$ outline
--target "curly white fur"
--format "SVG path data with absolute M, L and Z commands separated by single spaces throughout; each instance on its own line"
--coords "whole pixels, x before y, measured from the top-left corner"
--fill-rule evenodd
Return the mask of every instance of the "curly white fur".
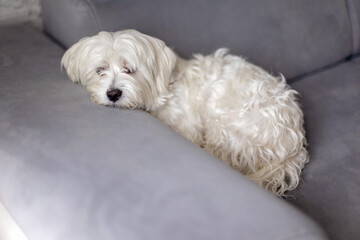
M 296 100 L 296 91 L 290 89 L 283 76 L 277 78 L 240 57 L 228 54 L 226 49 L 220 49 L 210 56 L 195 55 L 189 62 L 180 58 L 160 40 L 132 30 L 126 30 L 113 33 L 101 32 L 95 36 L 82 39 L 66 52 L 62 61 L 71 80 L 85 85 L 92 95 L 92 100 L 96 103 L 124 108 L 138 108 L 146 110 L 187 138 L 205 149 L 262 186 L 279 195 L 283 195 L 287 191 L 295 188 L 298 184 L 301 171 L 308 159 L 303 126 L 303 115 Z M 110 100 L 106 93 L 110 89 L 120 89 L 122 94 L 117 101 Z

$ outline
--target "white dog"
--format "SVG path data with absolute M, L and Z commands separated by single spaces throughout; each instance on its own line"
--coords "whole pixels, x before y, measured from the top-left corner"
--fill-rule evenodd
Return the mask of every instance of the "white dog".
M 132 30 L 126 30 L 113 33 L 101 32 L 96 36 L 84 38 L 70 48 L 63 57 L 62 64 L 66 69 L 69 77 L 73 82 L 79 82 L 89 90 L 92 100 L 99 104 L 124 108 L 136 108 L 146 110 L 179 133 L 269 190 L 283 196 L 285 191 L 293 189 L 298 185 L 301 170 L 308 159 L 303 126 L 303 115 L 296 100 L 296 91 L 290 90 L 283 77 L 275 78 L 264 70 L 246 61 L 240 57 L 227 54 L 227 49 L 220 49 L 210 56 L 195 55 L 193 59 L 188 61 L 180 58 L 160 40 Z

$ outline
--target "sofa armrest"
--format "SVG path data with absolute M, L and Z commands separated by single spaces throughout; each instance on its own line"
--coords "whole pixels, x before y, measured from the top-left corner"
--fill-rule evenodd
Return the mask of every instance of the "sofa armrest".
M 70 46 L 82 38 L 87 36 L 91 36 L 98 33 L 102 28 L 101 24 L 96 13 L 93 1 L 89 0 L 62 0 L 60 1 L 46 0 L 41 1 L 42 7 L 43 24 L 45 31 L 49 33 L 53 37 L 62 45 L 66 47 Z

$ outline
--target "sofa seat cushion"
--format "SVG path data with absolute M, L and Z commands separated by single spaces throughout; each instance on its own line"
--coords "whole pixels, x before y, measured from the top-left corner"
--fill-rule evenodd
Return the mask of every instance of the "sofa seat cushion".
M 360 239 L 360 156 L 360 57 L 348 62 L 298 81 L 291 85 L 301 93 L 301 100 L 305 113 L 305 118 L 310 155 L 310 161 L 305 168 L 303 174 L 303 181 L 297 190 L 291 192 L 297 198 L 289 200 L 314 218 L 324 227 L 329 234 L 331 239 L 340 239 L 355 240 Z

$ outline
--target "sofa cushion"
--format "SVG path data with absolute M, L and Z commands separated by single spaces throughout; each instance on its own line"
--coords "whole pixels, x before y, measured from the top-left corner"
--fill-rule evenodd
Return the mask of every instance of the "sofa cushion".
M 360 57 L 339 66 L 301 80 L 291 85 L 301 93 L 301 100 L 305 113 L 305 118 L 310 154 L 310 161 L 305 167 L 303 174 L 304 180 L 298 189 L 291 193 L 297 198 L 289 200 L 314 218 L 325 228 L 331 239 L 340 239 L 355 240 L 360 239 L 360 156 Z
M 298 1 L 276 0 L 272 1 L 224 0 L 220 3 L 213 1 L 194 1 L 190 0 L 178 1 L 173 0 L 161 1 L 151 1 L 139 0 L 135 1 L 95 0 L 62 0 L 42 0 L 45 29 L 64 45 L 68 47 L 83 37 L 93 35 L 101 30 L 114 31 L 130 28 L 136 29 L 159 38 L 163 40 L 182 56 L 189 57 L 194 53 L 208 54 L 221 47 L 228 47 L 232 53 L 245 56 L 251 61 L 276 74 L 281 72 L 289 79 L 341 60 L 350 55 L 352 50 L 351 26 L 349 20 L 345 0 L 308 0 Z
M 0 28 L 0 163 L 0 200 L 31 240 L 53 240 L 75 239 L 79 240 L 120 239 L 154 239 L 158 240 L 179 239 L 289 239 L 304 239 L 308 240 L 325 239 L 323 234 L 312 221 L 297 211 L 294 207 L 266 192 L 235 171 L 176 133 L 146 112 L 125 110 L 100 106 L 92 103 L 86 89 L 72 83 L 60 71 L 60 61 L 63 51 L 42 34 L 29 28 L 19 27 Z
M 357 54 L 360 53 L 360 1 L 358 0 L 347 0 L 347 4 L 348 8 L 350 21 L 351 21 L 353 45 L 353 54 Z

